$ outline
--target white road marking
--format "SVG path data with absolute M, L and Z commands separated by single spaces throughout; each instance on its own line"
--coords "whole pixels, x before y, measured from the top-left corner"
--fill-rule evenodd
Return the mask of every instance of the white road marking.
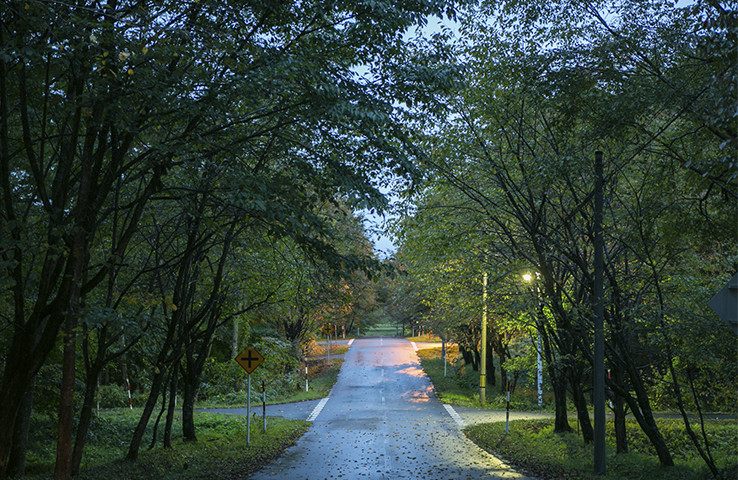
M 350 347 L 354 341 L 353 337 L 352 339 L 350 339 L 347 345 Z
M 309 417 L 308 416 L 307 421 L 314 421 L 321 412 L 330 397 L 330 395 L 321 400 L 316 406 L 313 410 Z
M 443 404 L 443 406 L 447 411 L 451 417 L 455 422 L 460 429 L 462 429 L 466 426 L 464 421 L 463 420 L 459 415 L 453 408 L 452 406 L 447 404 Z
M 413 341 L 411 341 L 412 346 L 415 352 L 419 351 L 418 350 L 418 348 L 415 342 Z

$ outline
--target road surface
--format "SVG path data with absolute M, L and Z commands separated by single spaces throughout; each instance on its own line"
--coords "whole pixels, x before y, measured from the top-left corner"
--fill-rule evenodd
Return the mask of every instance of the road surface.
M 304 480 L 337 479 L 410 479 L 441 480 L 490 479 L 521 479 L 526 478 L 468 440 L 460 431 L 461 419 L 454 410 L 440 404 L 433 395 L 432 386 L 421 368 L 412 345 L 408 340 L 392 338 L 363 338 L 355 340 L 346 356 L 338 380 L 329 397 L 318 402 L 304 402 L 297 410 L 313 407 L 307 418 L 314 422 L 309 431 L 281 457 L 252 476 L 253 480 L 276 479 Z M 270 408 L 269 414 L 279 414 L 277 410 L 294 412 L 296 407 L 277 406 Z

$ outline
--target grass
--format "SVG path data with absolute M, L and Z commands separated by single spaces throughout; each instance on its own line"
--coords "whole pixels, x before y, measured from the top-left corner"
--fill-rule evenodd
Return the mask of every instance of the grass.
M 245 478 L 290 446 L 307 430 L 309 422 L 271 417 L 267 419 L 267 432 L 263 433 L 261 419 L 251 424 L 251 444 L 246 443 L 246 420 L 242 417 L 197 412 L 195 418 L 198 441 L 183 443 L 181 436 L 181 415 L 177 413 L 173 430 L 173 447 L 165 450 L 158 442 L 153 449 L 148 449 L 152 428 L 148 430 L 137 461 L 123 461 L 132 431 L 141 413 L 140 409 L 111 409 L 101 411 L 101 416 L 95 419 L 88 440 L 79 479 L 232 479 Z M 38 433 L 51 431 L 55 426 L 49 417 L 35 418 L 33 446 L 29 452 L 26 479 L 31 480 L 50 478 L 53 473 L 53 441 L 43 442 Z M 46 436 L 47 441 L 54 438 Z
M 584 443 L 575 433 L 553 434 L 553 420 L 522 420 L 510 422 L 510 435 L 505 435 L 505 422 L 489 423 L 467 427 L 464 431 L 469 438 L 482 448 L 506 461 L 517 469 L 541 479 L 626 480 L 674 480 L 704 480 L 712 477 L 701 459 L 688 445 L 683 425 L 679 420 L 659 419 L 659 424 L 674 458 L 675 466 L 666 468 L 660 466 L 649 442 L 634 420 L 629 420 L 627 428 L 630 453 L 616 455 L 612 420 L 607 424 L 606 455 L 607 474 L 601 477 L 593 473 L 593 447 Z M 707 429 L 713 443 L 713 453 L 719 468 L 723 469 L 725 478 L 736 478 L 738 462 L 738 425 L 732 420 L 716 420 L 708 422 Z
M 417 342 L 421 342 L 428 343 L 426 342 L 437 343 L 442 343 L 441 338 L 437 336 L 432 334 L 428 335 L 424 334 L 419 336 L 411 336 L 405 337 L 410 341 Z M 439 353 L 440 356 L 440 350 Z
M 320 399 L 326 397 L 335 383 L 344 360 L 332 358 L 330 368 L 327 368 L 323 359 L 319 360 L 316 365 L 310 366 L 308 380 L 308 392 L 304 392 L 304 382 L 302 389 L 296 391 L 291 395 L 270 404 L 285 403 L 289 403 L 301 401 Z
M 314 344 L 311 348 L 309 354 L 311 356 L 327 356 L 327 345 L 321 344 Z M 348 352 L 349 348 L 347 345 L 342 345 L 331 343 L 330 354 L 335 355 L 344 354 Z
M 181 479 L 242 479 L 262 467 L 296 441 L 308 428 L 309 422 L 271 417 L 267 417 L 267 433 L 262 432 L 261 416 L 251 423 L 251 444 L 246 444 L 246 422 L 245 417 L 195 412 L 197 442 L 183 442 L 181 435 L 181 413 L 177 411 L 173 428 L 173 448 L 167 449 L 161 448 L 162 425 L 159 429 L 158 440 L 153 449 L 148 449 L 153 433 L 153 418 L 149 425 L 137 461 L 124 461 L 132 434 L 141 414 L 141 409 L 123 409 L 102 409 L 100 417 L 94 418 L 88 436 L 79 479 Z M 33 415 L 31 428 L 32 436 L 27 457 L 26 480 L 36 480 L 51 478 L 54 470 L 56 422 L 49 416 Z M 284 403 L 322 398 L 328 395 L 337 378 L 343 359 L 332 359 L 329 369 L 323 360 L 310 364 L 309 392 L 300 389 L 274 403 Z M 241 406 L 237 404 L 203 405 L 197 407 Z
M 444 377 L 444 367 L 441 355 L 441 347 L 421 349 L 417 352 L 424 370 L 428 375 L 434 385 L 436 397 L 445 403 L 453 405 L 476 408 L 501 409 L 506 409 L 506 394 L 500 391 L 499 382 L 495 385 L 490 384 L 492 379 L 488 378 L 487 387 L 486 402 L 483 406 L 479 400 L 479 372 L 474 371 L 470 368 L 457 366 L 453 362 L 458 356 L 458 347 L 454 345 L 448 347 L 446 374 Z M 510 407 L 514 410 L 538 411 L 550 409 L 553 401 L 549 394 L 544 395 L 544 408 L 538 407 L 537 402 L 537 392 L 519 386 L 511 398 Z
M 584 443 L 578 434 L 553 434 L 553 420 L 519 420 L 510 422 L 510 434 L 506 436 L 504 421 L 467 427 L 464 431 L 469 438 L 484 449 L 504 460 L 515 468 L 540 479 L 655 480 L 704 480 L 712 477 L 688 438 L 681 420 L 658 419 L 659 427 L 674 457 L 675 467 L 662 468 L 648 439 L 634 420 L 628 420 L 628 440 L 630 453 L 616 455 L 612 419 L 607 422 L 607 474 L 599 477 L 593 474 L 593 447 Z M 478 394 L 479 374 L 468 369 L 459 369 L 449 364 L 444 378 L 440 347 L 417 351 L 423 367 L 434 385 L 436 397 L 446 403 L 468 407 L 481 408 Z M 710 420 L 706 425 L 714 457 L 727 478 L 738 478 L 738 424 L 733 420 Z M 519 388 L 511 398 L 511 410 L 539 411 L 536 392 Z M 506 396 L 497 393 L 499 389 L 488 384 L 488 401 L 483 408 L 505 409 Z M 449 358 L 455 358 L 459 351 L 454 347 L 449 349 Z M 552 397 L 544 398 L 544 405 L 552 405 Z

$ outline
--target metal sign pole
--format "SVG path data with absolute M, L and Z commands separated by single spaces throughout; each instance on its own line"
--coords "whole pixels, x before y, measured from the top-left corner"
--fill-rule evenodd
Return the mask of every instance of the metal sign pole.
M 250 414 L 251 392 L 251 376 L 252 375 L 248 374 L 247 391 L 247 445 L 250 445 L 250 430 L 251 432 L 250 425 Z
M 263 415 L 263 432 L 266 433 L 266 422 L 267 424 L 266 417 L 266 401 L 265 386 L 265 382 L 266 381 L 262 380 L 262 393 Z

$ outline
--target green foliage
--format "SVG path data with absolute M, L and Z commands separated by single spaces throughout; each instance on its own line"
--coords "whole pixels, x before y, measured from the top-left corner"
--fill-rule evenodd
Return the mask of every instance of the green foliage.
M 260 422 L 252 423 L 251 444 L 246 446 L 246 423 L 243 417 L 197 413 L 195 421 L 199 432 L 197 442 L 183 442 L 175 436 L 173 448 L 169 449 L 158 447 L 143 453 L 137 462 L 120 462 L 139 411 L 130 412 L 126 409 L 113 410 L 104 410 L 102 416 L 94 418 L 90 430 L 87 449 L 79 478 L 89 479 L 112 478 L 161 479 L 167 478 L 190 479 L 212 478 L 215 471 L 219 477 L 234 477 L 248 474 L 263 466 L 264 462 L 278 455 L 305 432 L 308 424 L 302 421 L 268 418 L 267 434 L 262 433 Z M 53 472 L 53 444 L 55 427 L 52 422 L 34 417 L 27 479 L 46 478 Z M 175 425 L 174 432 L 178 432 L 180 425 Z
M 304 392 L 304 377 L 298 376 L 296 385 L 291 385 L 292 389 L 287 389 L 278 396 L 268 391 L 267 404 L 277 404 L 319 399 L 326 397 L 335 383 L 344 360 L 332 358 L 329 368 L 322 359 L 318 363 L 312 362 L 309 368 L 309 392 Z M 198 404 L 198 408 L 211 408 L 245 406 L 247 402 L 247 393 L 244 389 L 221 394 L 217 394 L 206 399 L 201 398 Z M 261 397 L 260 387 L 252 390 L 252 402 Z
M 500 386 L 504 385 L 498 377 L 496 385 L 491 385 L 489 376 L 487 383 L 486 401 L 485 405 L 480 405 L 479 394 L 479 385 L 480 377 L 478 372 L 466 367 L 458 356 L 458 350 L 455 346 L 449 348 L 449 363 L 447 364 L 445 377 L 440 347 L 427 349 L 422 349 L 417 352 L 424 371 L 430 379 L 434 387 L 434 395 L 444 403 L 460 406 L 503 410 L 507 408 L 507 395 Z M 530 411 L 539 410 L 537 402 L 537 390 L 518 386 L 510 399 L 510 409 L 518 411 Z M 547 391 L 544 396 L 544 409 L 550 409 L 552 404 L 550 395 Z M 499 377 L 499 370 L 494 373 Z
M 594 475 L 592 446 L 586 444 L 574 433 L 554 434 L 552 420 L 518 420 L 510 422 L 509 435 L 505 435 L 505 422 L 474 425 L 465 429 L 465 434 L 481 447 L 505 460 L 513 466 L 532 475 L 545 478 L 610 479 L 671 479 L 676 478 L 688 480 L 707 479 L 709 475 L 686 435 L 683 424 L 677 420 L 659 420 L 659 426 L 676 459 L 676 466 L 667 468 L 659 466 L 649 441 L 641 431 L 633 419 L 627 421 L 628 439 L 631 453 L 616 455 L 613 425 L 611 420 L 606 425 L 607 474 L 603 477 Z M 713 442 L 713 451 L 719 467 L 726 473 L 738 465 L 738 455 L 735 450 L 738 433 L 738 427 L 733 420 L 713 421 L 708 422 L 707 430 Z
M 253 345 L 265 359 L 262 363 L 251 375 L 252 392 L 254 396 L 261 391 L 262 380 L 266 385 L 267 397 L 271 402 L 289 395 L 295 390 L 300 381 L 299 362 L 293 345 L 288 342 L 276 338 L 264 337 Z M 234 361 L 219 362 L 212 358 L 207 358 L 199 393 L 200 398 L 205 401 L 220 399 L 221 401 L 240 400 L 245 402 L 247 375 L 245 371 Z
M 121 408 L 128 404 L 128 394 L 125 388 L 119 385 L 102 385 L 98 388 L 97 397 L 99 401 L 100 408 Z

